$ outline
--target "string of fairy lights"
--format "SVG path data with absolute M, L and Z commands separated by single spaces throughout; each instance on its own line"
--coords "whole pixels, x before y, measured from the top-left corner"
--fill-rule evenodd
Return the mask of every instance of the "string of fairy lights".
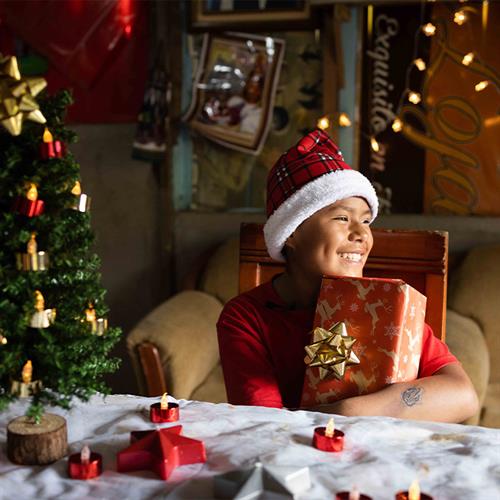
M 417 106 L 422 100 L 422 94 L 411 85 L 411 75 L 416 70 L 422 73 L 427 70 L 428 65 L 423 58 L 418 56 L 421 37 L 431 38 L 438 33 L 438 27 L 431 22 L 425 22 L 424 7 L 426 3 L 434 3 L 436 0 L 426 0 L 422 4 L 420 24 L 415 34 L 414 50 L 412 60 L 406 71 L 405 80 L 405 87 L 400 97 L 391 126 L 392 130 L 396 133 L 400 133 L 404 127 L 404 123 L 399 116 L 402 108 L 406 101 Z M 463 26 L 471 20 L 472 16 L 481 15 L 483 33 L 486 32 L 488 22 L 489 0 L 482 0 L 481 5 L 464 5 L 468 0 L 460 0 L 461 5 L 453 13 L 453 22 L 459 26 Z M 325 131 L 331 127 L 349 127 L 353 124 L 347 113 L 343 112 L 332 115 L 326 115 L 318 119 L 316 126 Z M 479 80 L 474 85 L 475 92 L 483 92 L 487 87 L 492 86 L 499 92 L 497 84 L 490 80 Z M 471 65 L 473 61 L 479 61 L 481 57 L 476 53 L 471 51 L 463 54 L 461 63 L 465 66 Z M 382 149 L 376 136 L 361 132 L 370 142 L 371 149 L 377 153 Z M 369 5 L 367 18 L 373 20 L 373 6 Z

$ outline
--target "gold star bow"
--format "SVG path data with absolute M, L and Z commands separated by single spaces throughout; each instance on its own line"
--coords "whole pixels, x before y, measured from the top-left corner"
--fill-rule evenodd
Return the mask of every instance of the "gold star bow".
M 308 366 L 313 367 L 319 367 L 319 371 L 320 379 L 322 380 L 332 375 L 339 380 L 343 379 L 347 365 L 360 364 L 360 361 L 351 348 L 357 340 L 347 334 L 346 326 L 344 322 L 337 322 L 328 331 L 320 327 L 315 328 L 313 332 L 312 344 L 305 346 L 305 350 L 307 354 L 305 361 Z
M 45 79 L 39 77 L 27 78 L 22 78 L 19 71 L 16 57 L 12 56 L 3 57 L 0 53 L 0 123 L 11 135 L 16 136 L 21 133 L 23 122 L 25 119 L 44 124 L 46 121 L 34 97 L 46 87 L 47 83 Z

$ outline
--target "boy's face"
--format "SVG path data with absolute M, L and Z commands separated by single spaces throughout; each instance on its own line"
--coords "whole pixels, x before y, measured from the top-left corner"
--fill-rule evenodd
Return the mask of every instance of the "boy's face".
M 320 210 L 303 222 L 287 240 L 287 259 L 292 266 L 300 268 L 307 273 L 315 276 L 328 275 L 362 277 L 362 272 L 369 253 L 373 245 L 373 238 L 369 224 L 371 213 L 369 206 L 363 198 L 357 197 L 351 197 L 339 201 Z

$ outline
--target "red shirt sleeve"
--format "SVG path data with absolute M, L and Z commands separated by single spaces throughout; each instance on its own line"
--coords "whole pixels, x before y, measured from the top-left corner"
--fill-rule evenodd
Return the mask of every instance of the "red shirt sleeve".
M 243 301 L 238 298 L 227 303 L 221 314 L 217 324 L 218 339 L 221 363 L 227 392 L 228 402 L 237 405 L 256 405 L 282 408 L 283 404 L 280 392 L 269 353 L 263 341 L 259 324 L 258 315 L 254 313 L 250 301 Z
M 453 363 L 458 363 L 457 358 L 452 354 L 450 352 L 446 344 L 436 337 L 428 324 L 424 324 L 422 351 L 419 368 L 419 373 L 418 377 L 421 378 L 433 375 L 437 371 L 447 365 Z

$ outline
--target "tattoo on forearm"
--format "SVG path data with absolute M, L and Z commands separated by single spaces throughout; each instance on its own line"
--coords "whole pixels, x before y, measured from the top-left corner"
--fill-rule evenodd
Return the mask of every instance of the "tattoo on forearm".
M 410 407 L 414 406 L 420 402 L 422 398 L 423 393 L 423 389 L 420 387 L 411 387 L 402 392 L 401 397 L 402 400 L 405 405 Z

